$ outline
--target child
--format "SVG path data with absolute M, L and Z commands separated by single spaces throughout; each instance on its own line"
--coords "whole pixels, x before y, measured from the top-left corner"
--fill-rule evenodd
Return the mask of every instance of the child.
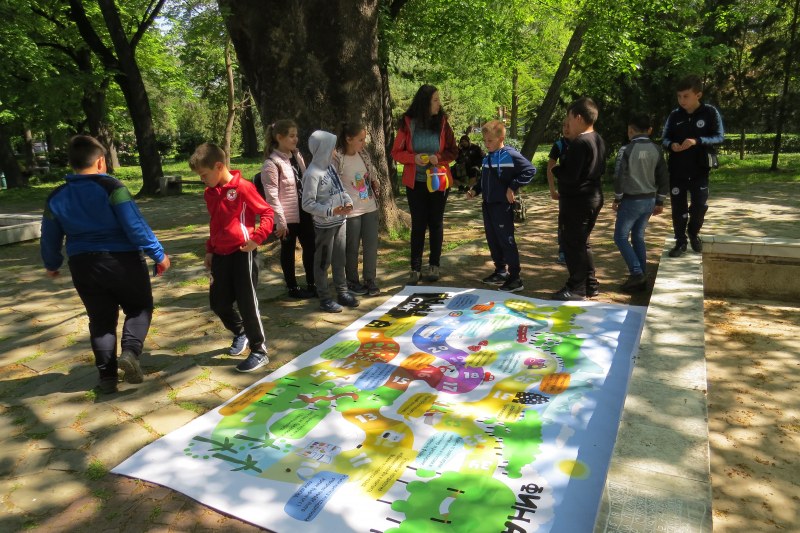
M 701 103 L 702 85 L 699 77 L 690 74 L 677 84 L 677 96 L 679 107 L 671 112 L 664 126 L 662 144 L 669 154 L 668 166 L 670 177 L 672 220 L 676 245 L 667 253 L 671 257 L 678 257 L 687 251 L 687 231 L 692 250 L 698 253 L 702 252 L 702 241 L 699 235 L 708 206 L 709 171 L 713 166 L 711 159 L 715 156 L 714 145 L 724 141 L 724 130 L 721 116 L 718 110 L 712 106 Z M 691 207 L 687 201 L 687 192 L 691 199 Z
M 274 212 L 275 236 L 281 239 L 280 258 L 281 266 L 290 297 L 301 299 L 310 298 L 316 296 L 313 265 L 314 251 L 314 228 L 311 216 L 300 208 L 302 192 L 302 175 L 306 168 L 301 154 L 297 149 L 298 135 L 297 124 L 291 120 L 285 119 L 277 121 L 268 127 L 265 134 L 267 140 L 266 159 L 261 169 L 260 178 L 264 187 L 265 197 Z M 295 252 L 298 239 L 302 249 L 302 259 L 307 285 L 305 290 L 298 286 L 295 270 Z
M 614 186 L 615 198 L 612 205 L 613 210 L 617 212 L 614 239 L 628 267 L 630 275 L 627 281 L 621 285 L 620 290 L 624 292 L 636 292 L 646 289 L 646 248 L 644 234 L 651 215 L 659 215 L 663 210 L 663 205 L 669 186 L 669 178 L 661 147 L 650 140 L 649 136 L 652 132 L 649 116 L 638 113 L 629 120 L 627 133 L 631 142 L 620 149 L 617 157 Z
M 334 165 L 341 179 L 344 189 L 354 201 L 352 211 L 347 215 L 346 230 L 346 259 L 345 268 L 348 289 L 354 294 L 376 296 L 381 292 L 376 282 L 379 219 L 376 200 L 378 185 L 374 178 L 375 174 L 369 157 L 364 149 L 366 138 L 366 130 L 361 124 L 353 122 L 341 124 L 334 159 Z M 358 264 L 359 246 L 363 246 L 363 286 L 359 281 Z
M 440 278 L 440 263 L 444 237 L 443 218 L 452 178 L 448 164 L 456 158 L 458 151 L 453 132 L 441 103 L 439 92 L 435 86 L 424 84 L 419 88 L 407 110 L 400 119 L 391 154 L 393 159 L 403 165 L 402 182 L 405 187 L 411 217 L 410 254 L 410 270 L 407 285 L 417 285 L 422 277 L 422 263 L 426 231 L 429 235 L 429 254 L 428 269 L 425 279 L 433 283 Z M 448 180 L 448 186 L 429 189 L 427 173 L 436 167 L 443 167 Z
M 314 264 L 317 289 L 321 310 L 332 313 L 342 312 L 342 305 L 355 308 L 359 305 L 358 301 L 348 290 L 345 272 L 345 258 L 346 216 L 353 211 L 353 202 L 343 187 L 332 160 L 336 144 L 336 135 L 323 131 L 315 131 L 308 140 L 313 159 L 303 175 L 303 187 L 302 208 L 313 215 L 316 236 Z M 337 301 L 332 300 L 328 286 L 328 268 L 332 266 L 334 286 L 338 294 Z
M 210 235 L 206 243 L 205 267 L 210 270 L 210 307 L 234 337 L 228 353 L 232 355 L 241 355 L 249 345 L 251 350 L 250 355 L 236 366 L 236 371 L 251 372 L 269 363 L 256 291 L 258 272 L 256 260 L 257 246 L 265 240 L 273 228 L 273 210 L 264 200 L 250 181 L 243 179 L 239 171 L 227 169 L 225 152 L 219 146 L 206 142 L 197 148 L 189 161 L 190 168 L 199 175 L 206 187 L 204 195 L 210 217 Z M 259 227 L 255 228 L 256 214 L 260 217 Z
M 562 124 L 562 137 L 554 143 L 549 153 L 546 173 L 550 192 L 551 199 L 555 200 L 559 200 L 559 196 L 555 184 L 555 177 L 551 171 L 561 160 L 569 145 L 569 130 L 566 116 Z M 565 266 L 566 262 L 561 240 L 562 242 L 560 227 L 557 231 L 558 250 L 558 254 L 556 262 Z
M 41 253 L 48 277 L 56 277 L 63 262 L 61 250 L 65 236 L 69 267 L 74 285 L 87 311 L 91 344 L 99 374 L 98 391 L 107 395 L 117 391 L 118 367 L 123 370 L 125 382 L 142 383 L 143 375 L 139 361 L 152 318 L 153 299 L 148 270 L 143 254 L 147 254 L 157 265 L 159 275 L 170 267 L 170 260 L 138 209 L 130 193 L 120 181 L 106 174 L 105 148 L 94 138 L 78 134 L 70 140 L 67 151 L 70 165 L 75 172 L 66 176 L 66 182 L 54 190 L 47 199 L 41 226 Z M 121 344 L 122 353 L 117 360 L 117 325 L 120 306 L 125 314 Z
M 520 187 L 530 182 L 536 173 L 535 167 L 517 151 L 513 148 L 504 146 L 505 127 L 502 121 L 494 120 L 483 125 L 482 134 L 488 153 L 483 161 L 481 179 L 466 194 L 471 198 L 479 194 L 483 195 L 482 209 L 486 236 L 496 271 L 482 280 L 486 284 L 499 285 L 499 291 L 512 292 L 522 291 L 524 287 L 520 275 L 521 267 L 518 249 L 514 237 L 514 219 L 513 206 L 516 193 Z
M 601 177 L 605 170 L 606 146 L 601 136 L 593 128 L 598 116 L 597 105 L 589 98 L 580 98 L 568 106 L 568 127 L 571 138 L 570 145 L 560 164 L 551 169 L 558 182 L 559 206 L 559 222 L 569 277 L 564 287 L 552 295 L 552 299 L 564 301 L 585 299 L 599 294 L 599 285 L 595 275 L 595 269 L 589 239 L 603 203 Z

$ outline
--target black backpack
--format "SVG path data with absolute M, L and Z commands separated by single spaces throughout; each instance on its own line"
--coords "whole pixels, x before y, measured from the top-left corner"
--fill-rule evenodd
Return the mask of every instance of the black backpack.
M 254 174 L 252 181 L 262 198 L 266 199 L 265 194 L 263 183 L 261 179 L 261 172 Z

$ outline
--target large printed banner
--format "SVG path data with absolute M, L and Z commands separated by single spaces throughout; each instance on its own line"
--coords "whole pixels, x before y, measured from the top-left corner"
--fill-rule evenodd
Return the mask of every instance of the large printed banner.
M 644 315 L 642 308 L 591 302 L 549 302 L 496 291 L 410 286 L 368 315 L 248 388 L 232 400 L 142 449 L 112 471 L 171 487 L 211 507 L 276 532 L 475 533 L 590 532 L 595 521 Z

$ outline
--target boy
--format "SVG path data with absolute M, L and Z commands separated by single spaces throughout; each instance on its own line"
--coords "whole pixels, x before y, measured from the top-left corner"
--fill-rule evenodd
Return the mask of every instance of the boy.
M 210 307 L 234 337 L 228 353 L 232 355 L 241 355 L 249 345 L 251 350 L 249 356 L 236 366 L 236 371 L 251 372 L 269 363 L 256 291 L 258 269 L 256 260 L 257 246 L 263 242 L 273 229 L 273 211 L 249 180 L 243 179 L 239 171 L 227 169 L 225 152 L 219 146 L 206 142 L 197 148 L 189 161 L 190 168 L 199 175 L 206 187 L 204 195 L 210 217 L 210 235 L 206 243 L 205 267 L 210 270 Z M 255 228 L 256 214 L 260 217 L 259 227 Z
M 561 160 L 569 145 L 569 131 L 567 118 L 565 117 L 562 124 L 562 137 L 554 143 L 549 153 L 546 173 L 551 199 L 555 200 L 559 200 L 559 196 L 555 184 L 555 177 L 551 171 Z M 558 248 L 558 254 L 556 262 L 565 266 L 566 262 L 561 240 L 561 232 L 559 227 L 557 234 Z
M 671 112 L 664 126 L 662 144 L 669 154 L 668 165 L 670 180 L 672 217 L 675 245 L 668 254 L 672 258 L 685 254 L 687 247 L 687 235 L 693 251 L 702 253 L 702 241 L 699 234 L 707 211 L 709 172 L 712 167 L 711 160 L 715 155 L 714 145 L 724 142 L 724 130 L 721 116 L 718 110 L 712 106 L 701 103 L 702 94 L 702 82 L 698 76 L 690 75 L 681 80 L 676 87 L 679 107 Z M 691 199 L 691 207 L 687 201 L 687 192 Z
M 659 215 L 663 210 L 663 205 L 669 186 L 669 178 L 661 147 L 649 139 L 652 132 L 649 116 L 638 113 L 629 119 L 627 132 L 630 143 L 622 147 L 618 153 L 615 171 L 614 191 L 615 195 L 612 207 L 617 214 L 614 236 L 614 240 L 629 270 L 629 279 L 619 287 L 622 292 L 636 292 L 646 289 L 646 246 L 644 236 L 650 215 Z
M 601 177 L 605 170 L 606 156 L 606 146 L 602 138 L 593 128 L 599 114 L 597 107 L 591 98 L 580 98 L 568 106 L 568 127 L 571 138 L 569 148 L 562 158 L 562 162 L 551 170 L 558 181 L 559 207 L 559 224 L 569 277 L 564 287 L 552 295 L 553 299 L 562 301 L 581 300 L 599 294 L 599 285 L 595 275 L 595 269 L 589 239 L 603 203 Z
M 536 171 L 535 167 L 515 149 L 504 146 L 505 130 L 504 123 L 498 119 L 485 123 L 482 129 L 483 140 L 488 152 L 483 161 L 480 181 L 466 193 L 470 199 L 482 193 L 482 210 L 487 241 L 495 268 L 493 273 L 482 280 L 483 283 L 499 286 L 498 290 L 506 292 L 515 292 L 523 290 L 524 286 L 520 276 L 521 269 L 519 253 L 514 237 L 514 218 L 513 205 L 515 201 L 515 194 L 519 188 L 532 180 Z
M 47 199 L 42 221 L 40 248 L 47 276 L 56 277 L 63 262 L 61 250 L 65 236 L 69 267 L 74 285 L 87 311 L 91 344 L 99 374 L 98 391 L 107 394 L 117 392 L 118 368 L 122 368 L 126 383 L 142 383 L 143 375 L 139 361 L 152 318 L 153 300 L 148 268 L 143 253 L 148 255 L 157 265 L 159 275 L 170 267 L 170 261 L 163 248 L 142 216 L 126 187 L 118 180 L 106 174 L 106 149 L 94 138 L 82 134 L 70 139 L 67 150 L 69 162 L 74 172 L 65 177 L 66 182 L 54 190 Z M 120 306 L 125 314 L 121 344 L 122 353 L 117 360 L 117 326 Z

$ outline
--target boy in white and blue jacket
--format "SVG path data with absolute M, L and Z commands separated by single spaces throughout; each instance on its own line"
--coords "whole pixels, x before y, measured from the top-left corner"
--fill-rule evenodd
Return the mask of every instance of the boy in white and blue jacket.
M 502 121 L 494 120 L 485 124 L 482 128 L 482 134 L 488 153 L 483 161 L 481 177 L 474 187 L 467 192 L 467 196 L 471 198 L 481 194 L 483 198 L 482 208 L 485 230 L 491 256 L 495 266 L 495 271 L 481 281 L 485 283 L 499 286 L 498 290 L 506 292 L 515 292 L 523 290 L 524 286 L 520 276 L 521 269 L 519 253 L 514 236 L 514 216 L 513 207 L 518 189 L 532 180 L 536 171 L 535 167 L 515 149 L 504 146 L 505 126 Z
M 360 303 L 348 290 L 345 268 L 346 260 L 346 215 L 353 210 L 353 201 L 344 189 L 339 176 L 332 162 L 333 155 L 336 145 L 336 135 L 318 129 L 309 137 L 309 147 L 312 153 L 312 159 L 303 176 L 302 209 L 312 215 L 315 229 L 314 276 L 321 310 L 333 313 L 342 312 L 342 306 L 357 307 Z M 335 302 L 332 297 L 328 285 L 328 268 L 332 269 L 334 286 L 338 296 Z

